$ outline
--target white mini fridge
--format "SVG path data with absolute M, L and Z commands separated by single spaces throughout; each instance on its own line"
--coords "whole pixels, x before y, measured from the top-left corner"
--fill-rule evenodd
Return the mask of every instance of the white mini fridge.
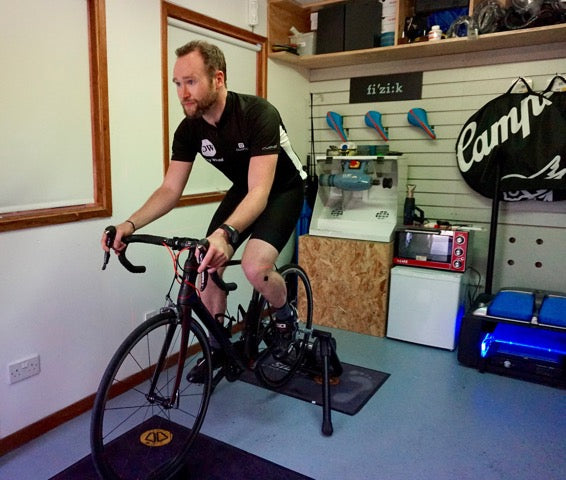
M 390 293 L 386 337 L 445 349 L 454 350 L 456 346 L 460 321 L 465 309 L 467 286 L 467 275 L 463 273 L 403 266 L 394 266 L 391 271 Z

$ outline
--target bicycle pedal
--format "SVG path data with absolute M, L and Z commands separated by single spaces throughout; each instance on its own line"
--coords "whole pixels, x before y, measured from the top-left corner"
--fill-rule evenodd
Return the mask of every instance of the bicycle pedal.
M 239 379 L 243 372 L 243 369 L 235 363 L 232 363 L 223 368 L 224 370 L 224 374 L 226 378 L 229 382 L 233 382 Z

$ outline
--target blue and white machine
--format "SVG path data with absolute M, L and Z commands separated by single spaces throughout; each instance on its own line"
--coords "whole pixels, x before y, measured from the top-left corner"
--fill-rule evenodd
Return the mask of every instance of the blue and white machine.
M 401 162 L 402 154 L 385 154 L 364 156 L 352 155 L 317 157 L 318 191 L 308 234 L 314 235 L 384 242 L 392 242 L 394 229 L 402 222 L 403 203 L 406 186 L 406 166 Z

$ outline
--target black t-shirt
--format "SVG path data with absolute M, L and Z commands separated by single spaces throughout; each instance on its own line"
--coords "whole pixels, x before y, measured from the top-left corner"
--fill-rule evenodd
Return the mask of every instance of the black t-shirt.
M 183 119 L 175 133 L 172 148 L 172 160 L 194 162 L 197 153 L 201 154 L 205 160 L 223 172 L 230 181 L 238 188 L 247 189 L 250 158 L 256 156 L 278 154 L 278 161 L 272 191 L 283 191 L 306 176 L 299 159 L 292 149 L 285 129 L 277 109 L 262 97 L 228 92 L 225 109 L 217 126 L 210 125 L 203 119 Z

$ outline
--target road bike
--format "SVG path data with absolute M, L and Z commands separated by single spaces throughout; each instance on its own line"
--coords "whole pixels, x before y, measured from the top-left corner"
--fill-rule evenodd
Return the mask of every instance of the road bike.
M 208 241 L 189 238 L 136 234 L 122 239 L 127 247 L 117 255 L 120 262 L 129 272 L 142 273 L 146 267 L 133 265 L 125 255 L 129 245 L 136 243 L 164 246 L 169 250 L 174 264 L 174 279 L 166 295 L 166 302 L 157 315 L 146 320 L 131 332 L 116 351 L 104 373 L 97 391 L 92 412 L 90 433 L 92 457 L 98 474 L 105 480 L 124 479 L 135 469 L 137 478 L 152 479 L 168 479 L 181 470 L 204 420 L 212 392 L 222 378 L 235 382 L 247 370 L 253 371 L 261 385 L 274 389 L 284 386 L 303 365 L 311 344 L 313 307 L 311 284 L 305 271 L 298 265 L 290 264 L 278 269 L 286 283 L 289 303 L 298 315 L 298 331 L 284 352 L 278 347 L 273 308 L 259 292 L 254 289 L 246 310 L 239 304 L 236 316 L 225 315 L 221 322 L 214 318 L 202 302 L 199 294 L 211 280 L 227 293 L 237 289 L 236 283 L 225 283 L 217 273 L 197 273 L 197 269 L 206 252 Z M 146 448 L 141 455 L 134 456 L 115 446 L 127 433 L 141 424 L 149 426 L 143 432 L 146 437 L 167 444 L 165 448 Z M 222 368 L 212 371 L 209 336 L 215 337 L 226 359 Z M 208 368 L 201 383 L 190 382 L 186 374 L 203 358 Z M 113 245 L 116 229 L 111 226 L 106 229 L 108 246 Z M 171 438 L 167 434 L 171 422 L 181 425 L 182 429 Z M 172 293 L 178 283 L 177 301 L 173 301 Z M 106 251 L 103 270 L 111 255 Z M 241 261 L 235 260 L 226 265 L 237 265 Z M 185 262 L 181 261 L 181 255 L 186 255 Z

